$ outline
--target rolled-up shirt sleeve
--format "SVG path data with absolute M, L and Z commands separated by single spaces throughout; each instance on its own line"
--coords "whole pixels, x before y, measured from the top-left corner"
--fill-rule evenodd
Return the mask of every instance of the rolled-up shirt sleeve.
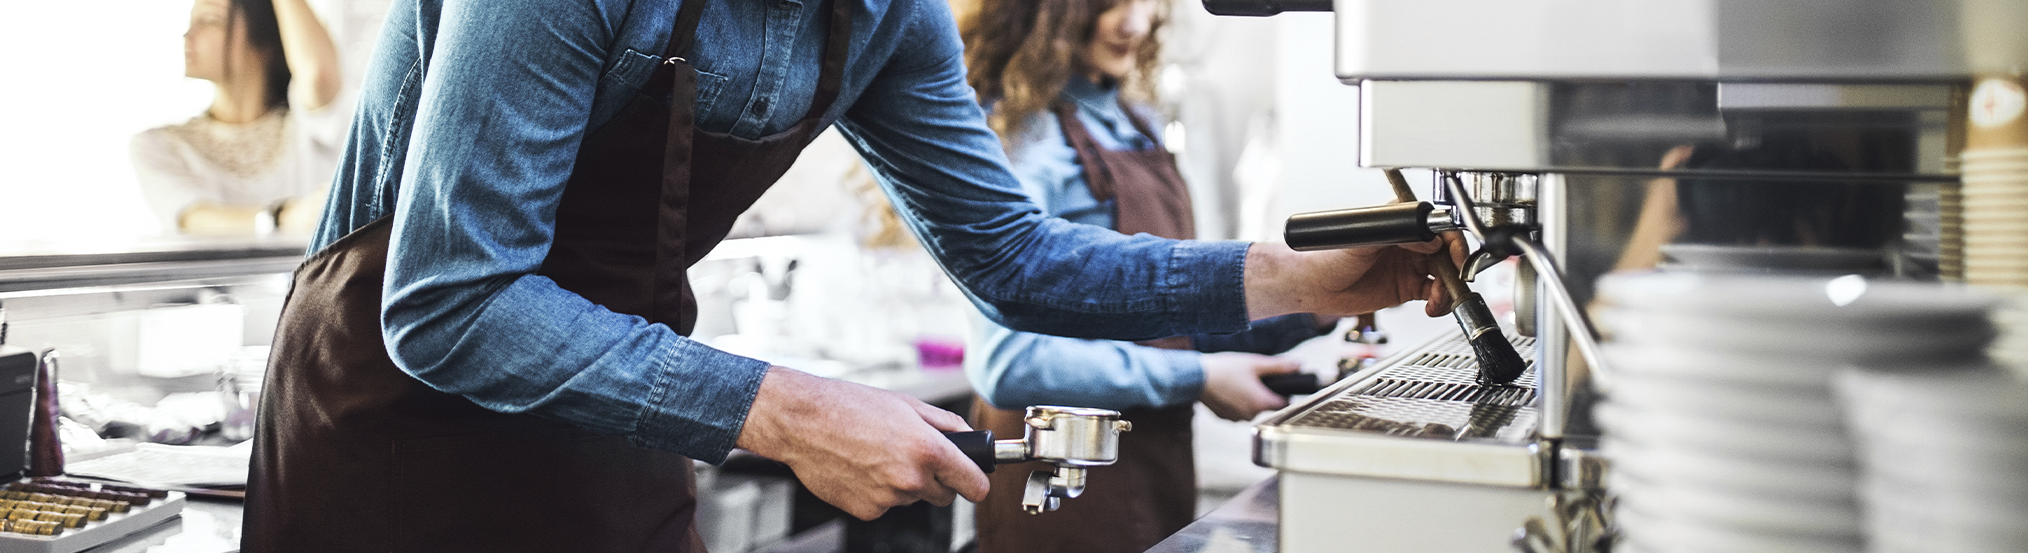
M 626 436 L 637 444 L 717 463 L 733 446 L 768 364 L 721 352 L 675 334 L 669 327 L 599 306 L 537 274 L 553 240 L 556 208 L 585 134 L 596 89 L 626 3 L 580 0 L 549 2 L 445 2 L 424 76 L 396 209 L 383 311 L 383 328 L 391 357 L 403 370 L 436 389 L 463 396 L 493 411 L 536 415 L 566 421 L 596 432 Z
M 907 225 L 984 315 L 1012 329 L 1073 337 L 1133 340 L 1206 332 L 1236 332 L 1247 327 L 1243 267 L 1248 244 L 1242 242 L 1176 241 L 1142 235 L 1132 236 L 1050 217 L 1024 195 L 965 78 L 961 46 L 944 2 L 912 2 L 911 7 L 935 12 L 907 19 L 920 27 L 903 32 L 909 41 L 869 85 L 838 125 L 866 160 Z

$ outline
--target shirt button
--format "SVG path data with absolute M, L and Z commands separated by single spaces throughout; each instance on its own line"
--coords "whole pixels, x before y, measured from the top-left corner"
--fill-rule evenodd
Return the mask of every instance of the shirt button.
M 755 101 L 750 110 L 752 114 L 758 115 L 763 113 L 767 110 L 768 104 L 768 100 L 764 98 Z

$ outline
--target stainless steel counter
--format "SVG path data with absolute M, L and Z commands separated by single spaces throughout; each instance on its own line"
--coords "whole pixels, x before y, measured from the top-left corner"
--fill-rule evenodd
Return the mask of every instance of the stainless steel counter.
M 1148 550 L 1148 553 L 1275 553 L 1278 549 L 1279 503 L 1279 476 L 1268 478 L 1249 487 L 1219 507 Z

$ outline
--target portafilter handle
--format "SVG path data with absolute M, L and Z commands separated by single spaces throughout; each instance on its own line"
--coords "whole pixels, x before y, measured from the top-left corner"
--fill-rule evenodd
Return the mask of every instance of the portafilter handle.
M 1088 467 L 1110 465 L 1117 461 L 1119 432 L 1131 431 L 1131 422 L 1120 420 L 1120 413 L 1112 410 L 1058 406 L 1029 406 L 1024 415 L 1024 436 L 1020 439 L 995 440 L 990 430 L 945 433 L 962 452 L 985 472 L 992 473 L 996 464 L 1041 461 L 1055 465 L 1052 471 L 1036 471 L 1030 474 L 1023 495 L 1023 509 L 1032 514 L 1055 510 L 1062 499 L 1078 497 L 1083 491 Z

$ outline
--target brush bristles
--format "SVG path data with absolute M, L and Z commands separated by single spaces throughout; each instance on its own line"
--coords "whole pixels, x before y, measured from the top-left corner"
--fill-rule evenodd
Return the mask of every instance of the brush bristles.
M 1483 385 L 1498 385 L 1511 383 L 1520 377 L 1525 370 L 1526 365 L 1514 348 L 1500 332 L 1486 332 L 1470 340 L 1471 345 L 1477 358 L 1480 370 L 1478 376 L 1479 383 Z

